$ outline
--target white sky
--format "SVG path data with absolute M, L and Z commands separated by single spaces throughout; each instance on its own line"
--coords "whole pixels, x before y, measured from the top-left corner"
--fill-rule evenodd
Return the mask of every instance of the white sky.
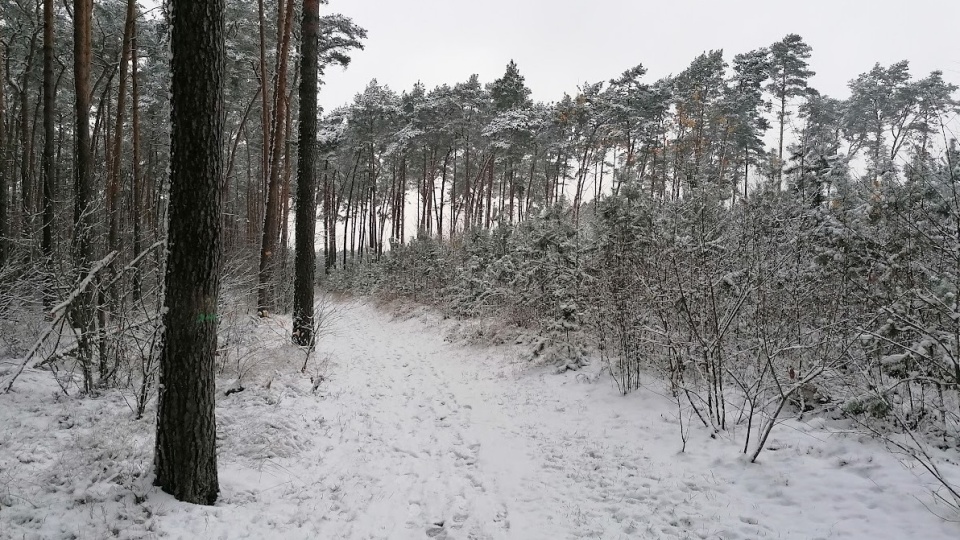
M 355 52 L 349 69 L 330 68 L 319 101 L 326 110 L 351 100 L 373 78 L 399 92 L 421 80 L 429 89 L 441 83 L 453 84 L 477 73 L 484 84 L 501 76 L 508 61 L 514 58 L 536 100 L 555 101 L 565 92 L 574 93 L 581 82 L 607 80 L 640 62 L 649 69 L 648 81 L 685 69 L 697 54 L 710 49 L 723 49 L 729 62 L 735 54 L 771 44 L 789 33 L 798 33 L 814 48 L 810 66 L 818 73 L 811 84 L 820 91 L 835 97 L 847 97 L 846 82 L 880 62 L 884 66 L 903 59 L 911 60 L 911 72 L 916 78 L 940 68 L 946 80 L 960 86 L 960 0 L 796 0 L 790 3 L 776 0 L 669 0 L 665 2 L 614 0 L 332 0 L 322 11 L 344 13 L 369 32 L 365 50 Z

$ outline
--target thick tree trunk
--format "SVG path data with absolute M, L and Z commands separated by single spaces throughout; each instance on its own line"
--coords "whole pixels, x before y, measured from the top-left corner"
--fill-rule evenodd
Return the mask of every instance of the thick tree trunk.
M 218 496 L 215 407 L 215 357 L 217 344 L 217 311 L 222 254 L 220 213 L 222 202 L 220 187 L 222 171 L 224 44 L 224 0 L 174 0 L 172 34 L 170 213 L 163 342 L 160 357 L 160 390 L 156 447 L 156 484 L 179 500 L 199 504 L 212 504 Z
M 319 0 L 304 0 L 302 13 L 301 77 L 299 93 L 300 110 L 299 127 L 299 156 L 297 168 L 297 190 L 296 209 L 294 306 L 293 315 L 293 341 L 300 345 L 309 345 L 313 342 L 314 300 L 314 285 L 316 258 L 315 242 L 316 224 L 316 170 L 318 65 L 317 51 L 319 31 Z

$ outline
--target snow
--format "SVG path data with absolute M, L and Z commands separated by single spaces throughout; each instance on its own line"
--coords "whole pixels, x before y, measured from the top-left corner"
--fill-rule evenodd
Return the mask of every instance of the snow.
M 740 453 L 738 433 L 722 433 L 715 438 L 684 415 L 689 440 L 683 453 L 676 402 L 651 378 L 647 387 L 623 398 L 595 363 L 582 371 L 557 374 L 553 368 L 531 365 L 515 345 L 484 347 L 464 344 L 461 324 L 423 310 L 401 318 L 362 302 L 343 302 L 308 374 L 301 375 L 302 353 L 278 340 L 270 355 L 243 382 L 244 391 L 223 395 L 235 380 L 221 380 L 218 408 L 221 498 L 213 508 L 182 504 L 151 486 L 153 412 L 135 421 L 120 392 L 87 399 L 61 396 L 49 373 L 27 369 L 11 394 L 0 394 L 0 538 L 220 538 L 493 539 L 636 538 L 957 539 L 960 524 L 937 517 L 931 482 L 918 467 L 902 462 L 876 442 L 824 420 L 786 421 L 776 429 L 758 464 L 750 464 Z M 938 465 L 955 475 L 960 467 L 943 458 Z M 13 368 L 9 361 L 0 361 L 0 372 Z

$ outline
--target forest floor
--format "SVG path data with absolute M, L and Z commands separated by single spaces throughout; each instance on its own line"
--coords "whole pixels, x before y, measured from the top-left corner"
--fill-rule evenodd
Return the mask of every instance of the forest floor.
M 722 539 L 790 538 L 951 539 L 960 538 L 960 523 L 937 517 L 929 480 L 915 465 L 900 460 L 875 441 L 821 420 L 787 420 L 777 427 L 757 464 L 750 464 L 741 452 L 742 433 L 724 433 L 717 437 L 691 422 L 684 453 L 676 404 L 653 378 L 647 388 L 622 397 L 598 365 L 557 375 L 552 367 L 531 365 L 515 345 L 471 346 L 456 338 L 464 326 L 421 309 L 398 318 L 365 302 L 339 302 L 307 376 L 300 373 L 303 354 L 280 341 L 247 376 L 244 391 L 223 396 L 231 380 L 222 381 L 217 406 L 221 497 L 214 507 L 183 505 L 150 485 L 155 410 L 134 421 L 122 392 L 94 398 L 63 397 L 49 372 L 27 371 L 10 394 L 0 394 L 0 538 L 177 538 L 446 539 L 689 538 Z M 960 465 L 941 463 L 953 475 Z M 309 375 L 324 378 L 315 389 Z M 278 317 L 277 329 L 290 322 Z

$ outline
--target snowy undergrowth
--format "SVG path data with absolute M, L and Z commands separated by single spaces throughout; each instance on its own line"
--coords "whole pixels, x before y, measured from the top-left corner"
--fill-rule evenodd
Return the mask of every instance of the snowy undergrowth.
M 182 505 L 151 485 L 156 406 L 152 400 L 142 420 L 134 419 L 132 389 L 112 389 L 96 397 L 64 396 L 50 372 L 27 369 L 9 394 L 0 395 L 0 538 L 138 538 L 162 536 L 164 531 L 158 524 Z M 273 459 L 294 457 L 310 444 L 298 416 L 285 413 L 299 398 L 314 401 L 310 379 L 298 372 L 304 361 L 301 349 L 285 343 L 284 332 L 290 320 L 281 318 L 245 328 L 251 351 L 241 347 L 221 353 L 225 359 L 235 360 L 239 352 L 246 386 L 243 392 L 226 396 L 224 390 L 237 387 L 238 364 L 223 365 L 218 383 L 218 451 L 223 469 L 262 471 L 271 467 Z M 18 362 L 0 360 L 0 374 L 12 370 Z M 243 492 L 230 495 L 245 501 Z
M 442 324 L 444 339 L 448 342 L 461 345 L 482 347 L 511 346 L 514 354 L 536 366 L 555 366 L 558 371 L 577 370 L 587 365 L 589 356 L 596 353 L 587 335 L 581 330 L 562 334 L 550 332 L 536 325 L 525 327 L 506 321 L 499 317 L 489 316 L 460 317 L 447 314 L 439 315 L 437 308 L 403 299 L 384 301 L 368 297 L 364 301 L 372 301 L 381 310 L 399 320 L 422 319 L 436 319 L 438 324 Z M 345 294 L 342 299 L 350 299 Z
M 213 508 L 180 504 L 151 485 L 153 410 L 136 422 L 120 393 L 82 399 L 62 396 L 49 373 L 29 370 L 11 393 L 0 396 L 0 538 L 353 538 L 412 539 L 701 538 L 705 539 L 802 538 L 957 538 L 960 525 L 939 518 L 929 476 L 849 426 L 821 419 L 781 421 L 757 465 L 743 458 L 736 426 L 712 439 L 710 431 L 689 423 L 686 452 L 681 452 L 677 406 L 663 383 L 650 376 L 640 390 L 623 397 L 595 361 L 580 371 L 557 374 L 552 366 L 531 366 L 524 345 L 480 346 L 448 341 L 463 331 L 462 323 L 416 307 L 395 318 L 363 302 L 344 302 L 329 335 L 319 342 L 319 357 L 326 360 L 323 383 L 314 391 L 309 375 L 300 374 L 301 352 L 281 339 L 287 320 L 273 319 L 247 328 L 262 350 L 244 379 L 244 391 L 224 395 L 236 378 L 225 368 L 218 397 L 221 497 Z M 947 453 L 935 456 L 943 471 L 956 476 L 960 469 Z

